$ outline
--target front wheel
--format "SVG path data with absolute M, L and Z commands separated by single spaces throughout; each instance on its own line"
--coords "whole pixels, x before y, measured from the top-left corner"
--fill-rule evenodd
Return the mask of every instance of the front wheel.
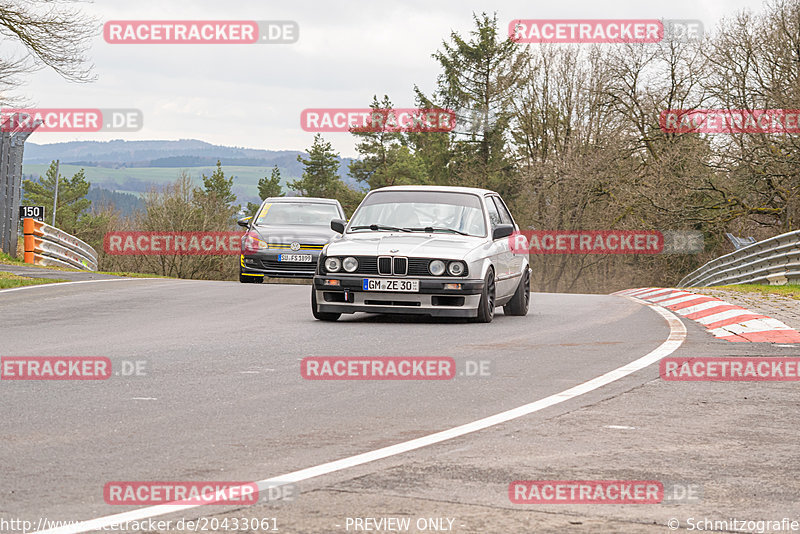
M 322 321 L 336 321 L 341 315 L 341 313 L 323 312 L 318 311 L 316 296 L 316 291 L 312 285 L 311 295 L 311 299 L 312 313 L 315 318 Z
M 493 320 L 495 307 L 495 282 L 494 271 L 490 268 L 487 273 L 484 282 L 484 288 L 481 297 L 478 309 L 478 314 L 475 321 L 481 323 L 489 323 Z
M 527 268 L 521 278 L 520 284 L 512 298 L 504 307 L 504 314 L 510 316 L 524 316 L 528 314 L 530 299 L 530 272 Z

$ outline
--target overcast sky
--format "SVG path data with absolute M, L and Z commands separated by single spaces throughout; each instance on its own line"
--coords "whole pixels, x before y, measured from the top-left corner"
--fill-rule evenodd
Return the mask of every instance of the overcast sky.
M 300 41 L 286 45 L 172 44 L 150 45 L 107 44 L 101 34 L 94 40 L 89 54 L 98 80 L 87 84 L 69 83 L 48 70 L 31 75 L 20 93 L 39 107 L 139 108 L 144 114 L 144 128 L 134 133 L 36 133 L 29 139 L 37 144 L 75 140 L 200 139 L 211 143 L 252 148 L 306 150 L 315 135 L 300 129 L 299 116 L 304 108 L 367 108 L 374 94 L 388 94 L 396 107 L 413 107 L 413 84 L 430 94 L 440 67 L 430 56 L 453 31 L 465 34 L 472 28 L 471 12 L 497 12 L 501 29 L 516 18 L 579 18 L 700 19 L 709 31 L 722 18 L 744 8 L 761 11 L 761 0 L 577 1 L 507 0 L 406 0 L 402 1 L 370 0 L 333 1 L 313 0 L 100 0 L 81 7 L 101 23 L 107 20 L 294 20 L 300 25 Z M 324 135 L 343 156 L 355 156 L 351 134 L 331 133 Z

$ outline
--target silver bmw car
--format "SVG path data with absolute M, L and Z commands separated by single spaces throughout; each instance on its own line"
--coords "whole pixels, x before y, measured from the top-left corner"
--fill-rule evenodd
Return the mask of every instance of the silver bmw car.
M 303 197 L 275 197 L 264 200 L 255 216 L 239 220 L 238 224 L 248 229 L 242 240 L 242 253 L 240 259 L 240 283 L 262 283 L 264 276 L 308 278 L 313 277 L 317 261 L 323 247 L 336 233 L 330 229 L 331 220 L 344 218 L 344 210 L 338 201 L 334 199 Z
M 365 197 L 348 223 L 340 219 L 331 222 L 331 228 L 339 234 L 323 249 L 313 281 L 311 304 L 314 317 L 324 321 L 335 321 L 344 313 L 424 314 L 439 317 L 465 317 L 480 322 L 492 322 L 496 306 L 503 306 L 506 315 L 527 315 L 530 298 L 530 269 L 527 255 L 512 253 L 509 238 L 518 228 L 504 202 L 497 193 L 482 189 L 440 186 L 394 186 L 373 190 Z

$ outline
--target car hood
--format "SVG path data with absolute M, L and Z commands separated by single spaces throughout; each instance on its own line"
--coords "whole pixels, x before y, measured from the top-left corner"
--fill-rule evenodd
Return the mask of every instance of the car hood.
M 365 232 L 349 234 L 329 244 L 327 250 L 326 255 L 341 255 L 368 256 L 389 255 L 428 258 L 463 259 L 468 252 L 479 246 L 484 242 L 486 238 L 445 234 L 375 232 Z
M 269 243 L 280 244 L 289 244 L 294 241 L 306 244 L 312 244 L 323 245 L 329 241 L 338 234 L 329 228 L 322 226 L 312 226 L 290 225 L 283 226 L 269 225 L 267 226 L 254 226 L 251 231 L 256 231 L 262 240 Z

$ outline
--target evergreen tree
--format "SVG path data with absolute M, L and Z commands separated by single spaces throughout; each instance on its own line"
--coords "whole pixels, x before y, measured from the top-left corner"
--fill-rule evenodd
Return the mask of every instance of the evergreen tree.
M 59 173 L 58 184 L 58 193 L 55 226 L 69 233 L 73 233 L 76 229 L 79 217 L 91 206 L 91 201 L 85 198 L 90 189 L 90 183 L 86 180 L 84 170 L 82 169 L 68 179 Z M 23 180 L 23 205 L 33 206 L 38 205 L 44 206 L 48 215 L 46 222 L 52 222 L 52 213 L 56 184 L 56 161 L 52 161 L 45 175 L 37 180 Z
M 262 201 L 271 197 L 282 197 L 285 195 L 280 184 L 281 178 L 280 170 L 276 164 L 271 172 L 270 178 L 264 177 L 259 180 L 258 184 L 259 196 Z
M 405 185 L 427 183 L 427 174 L 424 164 L 416 158 L 415 154 L 410 150 L 404 133 L 384 128 L 376 132 L 372 128 L 350 130 L 359 140 L 355 149 L 361 156 L 349 165 L 349 174 L 358 181 L 369 185 L 370 189 L 394 185 Z M 382 114 L 387 118 L 394 106 L 387 95 L 380 102 L 375 95 L 370 106 L 373 112 Z M 391 121 L 387 119 L 383 124 Z
M 215 169 L 209 178 L 204 174 L 202 175 L 203 185 L 203 189 L 196 192 L 200 196 L 216 199 L 216 201 L 228 208 L 234 207 L 233 204 L 236 200 L 236 195 L 232 192 L 233 180 L 233 176 L 226 178 L 220 163 L 218 159 Z
M 280 183 L 281 176 L 280 171 L 277 165 L 275 165 L 269 178 L 264 177 L 259 180 L 258 185 L 259 196 L 262 201 L 268 198 L 285 196 L 285 192 L 283 192 Z M 260 206 L 259 204 L 248 202 L 246 210 L 247 214 L 254 215 Z
M 339 162 L 339 154 L 334 151 L 330 143 L 325 141 L 320 134 L 316 134 L 312 145 L 308 152 L 308 159 L 303 158 L 300 154 L 297 159 L 305 168 L 302 176 L 299 180 L 288 183 L 289 187 L 297 192 L 302 196 L 336 198 L 344 185 L 338 176 Z
M 484 13 L 473 16 L 475 27 L 468 40 L 453 31 L 449 42 L 443 42 L 443 48 L 432 56 L 441 64 L 443 70 L 439 77 L 436 94 L 442 106 L 457 111 L 457 127 L 453 135 L 454 174 L 458 183 L 491 188 L 510 197 L 515 195 L 513 161 L 506 143 L 510 136 L 510 122 L 512 115 L 512 100 L 525 78 L 527 54 L 498 27 L 496 14 L 491 17 Z M 458 125 L 475 125 L 479 127 L 462 128 Z M 475 117 L 484 117 L 476 122 Z

